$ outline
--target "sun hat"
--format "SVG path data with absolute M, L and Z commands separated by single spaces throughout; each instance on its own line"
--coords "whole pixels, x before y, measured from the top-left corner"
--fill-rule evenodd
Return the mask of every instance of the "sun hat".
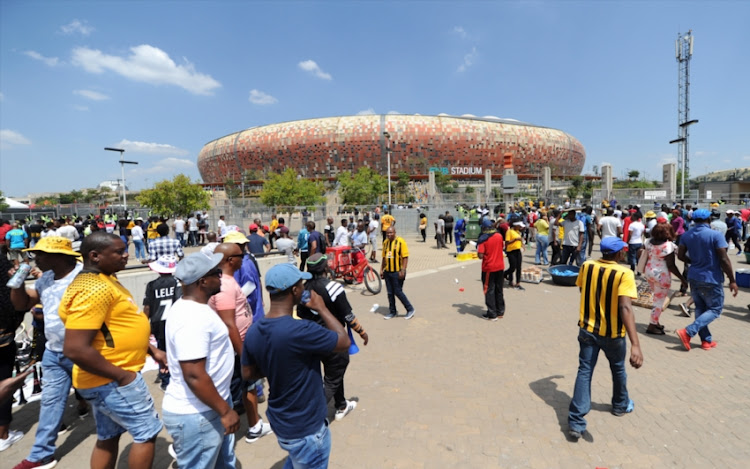
M 181 260 L 177 265 L 173 275 L 185 285 L 189 285 L 195 283 L 218 265 L 223 259 L 225 255 L 216 253 L 209 256 L 199 252 L 190 255 Z
M 525 225 L 522 221 L 518 221 L 513 223 L 513 226 L 516 226 L 525 227 Z
M 327 266 L 327 256 L 321 253 L 315 253 L 307 259 L 306 263 L 308 271 L 315 272 L 320 272 L 324 271 Z
M 736 212 L 732 210 L 728 210 L 727 209 L 726 214 L 732 214 L 736 213 Z
M 172 255 L 162 255 L 155 261 L 148 264 L 149 268 L 157 273 L 162 274 L 174 273 L 177 265 L 178 260 L 176 256 Z
M 656 215 L 654 211 L 647 211 L 645 215 L 643 216 L 646 218 L 656 218 Z
M 223 237 L 223 242 L 226 243 L 244 244 L 249 242 L 248 238 L 244 235 L 238 231 L 232 231 L 227 234 Z
M 273 266 L 266 274 L 266 281 L 265 279 L 266 289 L 272 294 L 278 293 L 288 289 L 295 285 L 300 280 L 307 280 L 313 278 L 310 273 L 300 271 L 297 266 L 289 263 L 284 263 Z
M 61 254 L 79 257 L 81 254 L 73 250 L 71 241 L 67 238 L 59 236 L 49 236 L 40 239 L 34 247 L 24 249 L 21 251 L 29 252 L 39 251 L 52 254 Z
M 707 209 L 699 209 L 694 211 L 692 216 L 693 220 L 709 220 L 711 216 L 711 212 Z
M 614 236 L 610 236 L 612 237 L 607 237 L 601 240 L 600 247 L 602 254 L 610 254 L 618 252 L 627 246 L 627 244 L 619 238 Z

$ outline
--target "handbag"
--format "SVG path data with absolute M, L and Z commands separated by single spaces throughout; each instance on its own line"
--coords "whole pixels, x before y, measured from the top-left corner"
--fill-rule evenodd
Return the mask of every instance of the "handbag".
M 642 274 L 645 272 L 646 265 L 648 260 L 648 247 L 650 244 L 648 240 L 644 245 L 641 253 L 636 267 L 636 271 Z

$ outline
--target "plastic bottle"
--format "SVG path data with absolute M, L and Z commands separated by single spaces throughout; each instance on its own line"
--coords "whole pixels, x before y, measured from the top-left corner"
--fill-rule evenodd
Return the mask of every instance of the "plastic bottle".
M 7 281 L 6 286 L 13 289 L 21 287 L 26 279 L 31 269 L 30 265 L 26 263 L 21 263 L 18 269 L 8 282 Z

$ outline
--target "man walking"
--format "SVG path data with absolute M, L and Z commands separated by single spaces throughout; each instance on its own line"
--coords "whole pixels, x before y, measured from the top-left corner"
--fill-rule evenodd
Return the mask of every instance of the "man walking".
M 727 254 L 728 245 L 724 237 L 717 231 L 711 229 L 708 223 L 712 215 L 707 209 L 698 209 L 693 214 L 694 227 L 682 235 L 677 257 L 682 261 L 690 264 L 687 276 L 690 286 L 691 295 L 695 305 L 695 321 L 685 328 L 676 331 L 687 351 L 691 350 L 690 339 L 697 334 L 701 337 L 701 349 L 709 350 L 717 346 L 708 328 L 709 324 L 721 315 L 724 302 L 724 274 L 728 277 L 730 290 L 736 297 L 738 290 L 732 266 Z
M 168 432 L 173 439 L 178 467 L 203 469 L 234 468 L 236 461 L 234 451 L 234 434 L 239 427 L 239 417 L 233 409 L 230 391 L 230 384 L 234 368 L 233 351 L 227 327 L 208 305 L 209 299 L 220 291 L 222 272 L 217 266 L 223 259 L 223 254 L 213 254 L 210 258 L 201 253 L 194 253 L 177 264 L 175 275 L 180 281 L 184 292 L 183 297 L 173 304 L 166 328 L 166 341 L 171 379 L 163 401 L 164 422 Z
M 634 404 L 628 393 L 625 360 L 627 349 L 625 338 L 626 333 L 631 343 L 630 364 L 636 369 L 641 367 L 643 358 L 638 339 L 631 300 L 638 297 L 633 271 L 617 263 L 624 260 L 626 243 L 614 236 L 601 240 L 602 259 L 585 261 L 576 282 L 581 291 L 579 318 L 579 366 L 573 396 L 569 408 L 569 436 L 577 441 L 586 430 L 586 417 L 591 407 L 591 378 L 601 349 L 609 362 L 613 381 L 612 414 L 618 417 L 633 411 Z
M 505 310 L 505 305 L 503 293 L 504 271 L 504 261 L 503 257 L 504 245 L 503 237 L 492 223 L 487 219 L 489 226 L 485 227 L 485 232 L 489 234 L 489 237 L 477 247 L 478 257 L 482 260 L 481 273 L 485 303 L 488 309 L 486 313 L 482 317 L 491 321 L 496 321 L 504 316 Z
M 387 238 L 383 245 L 382 251 L 381 278 L 385 280 L 389 303 L 389 313 L 383 318 L 387 320 L 397 316 L 395 297 L 399 299 L 407 311 L 405 319 L 409 320 L 414 316 L 415 310 L 403 292 L 403 286 L 405 279 L 407 270 L 409 253 L 407 244 L 403 238 L 396 236 L 396 230 L 394 226 L 390 226 L 387 231 Z
M 73 362 L 73 385 L 85 399 L 93 405 L 98 439 L 93 450 L 90 463 L 92 469 L 115 467 L 119 450 L 119 440 L 122 433 L 129 432 L 134 440 L 128 459 L 128 468 L 150 468 L 153 461 L 155 440 L 162 427 L 151 396 L 140 372 L 144 365 L 147 352 L 163 365 L 166 360 L 165 354 L 149 344 L 150 326 L 148 319 L 139 309 L 130 292 L 121 285 L 114 274 L 126 267 L 128 256 L 125 244 L 118 235 L 98 231 L 86 237 L 81 246 L 81 254 L 84 260 L 83 270 L 71 283 L 65 292 L 60 304 L 59 313 L 66 330 L 62 353 Z
M 555 222 L 563 228 L 564 232 L 562 246 L 562 254 L 561 263 L 571 265 L 575 262 L 579 266 L 580 262 L 579 254 L 582 250 L 585 228 L 583 222 L 577 219 L 575 210 L 571 209 L 565 214 L 564 219 Z
M 266 274 L 266 288 L 271 296 L 269 313 L 251 328 L 243 345 L 242 362 L 242 373 L 245 380 L 256 380 L 267 376 L 270 384 L 267 415 L 277 436 L 280 447 L 290 453 L 286 467 L 303 467 L 313 469 L 322 469 L 328 467 L 331 445 L 331 437 L 326 417 L 327 409 L 320 368 L 320 359 L 332 352 L 346 352 L 350 344 L 349 337 L 340 322 L 330 313 L 321 297 L 316 292 L 310 292 L 310 298 L 304 305 L 317 312 L 325 324 L 325 328 L 311 321 L 295 320 L 292 316 L 295 305 L 299 304 L 305 290 L 302 281 L 312 279 L 311 273 L 302 272 L 294 265 L 284 263 L 273 266 Z
M 36 266 L 42 273 L 32 288 L 25 288 L 23 284 L 19 287 L 11 290 L 11 300 L 16 311 L 29 311 L 38 303 L 42 303 L 44 318 L 44 333 L 46 340 L 45 349 L 42 360 L 42 368 L 44 379 L 38 425 L 34 444 L 28 457 L 15 467 L 15 469 L 54 467 L 57 462 L 54 456 L 56 448 L 55 444 L 61 424 L 71 386 L 73 363 L 63 355 L 63 345 L 65 334 L 65 328 L 58 313 L 61 298 L 66 289 L 83 267 L 81 263 L 77 262 L 78 253 L 73 251 L 71 241 L 62 237 L 48 237 L 41 239 L 34 247 L 24 250 L 35 253 Z

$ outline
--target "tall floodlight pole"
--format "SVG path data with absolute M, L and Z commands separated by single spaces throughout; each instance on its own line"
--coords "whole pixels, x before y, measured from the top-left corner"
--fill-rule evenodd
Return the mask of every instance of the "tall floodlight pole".
M 684 35 L 680 33 L 675 43 L 675 49 L 676 59 L 678 63 L 678 138 L 669 142 L 672 143 L 678 143 L 678 166 L 681 172 L 680 191 L 681 200 L 685 198 L 685 180 L 686 174 L 689 170 L 689 131 L 688 127 L 693 124 L 698 123 L 698 119 L 690 120 L 689 115 L 690 60 L 693 54 L 694 39 L 692 35 L 692 30 L 690 30 Z
M 125 179 L 124 164 L 131 164 L 135 165 L 139 162 L 131 161 L 127 161 L 123 159 L 124 149 L 113 148 L 109 147 L 105 147 L 104 150 L 109 151 L 120 152 L 120 159 L 119 161 L 121 165 L 122 187 L 123 211 L 127 212 L 126 194 L 125 183 Z
M 388 201 L 389 209 L 390 211 L 391 199 L 391 160 L 390 139 L 390 135 L 386 130 L 382 133 L 386 140 L 387 164 L 388 191 Z

